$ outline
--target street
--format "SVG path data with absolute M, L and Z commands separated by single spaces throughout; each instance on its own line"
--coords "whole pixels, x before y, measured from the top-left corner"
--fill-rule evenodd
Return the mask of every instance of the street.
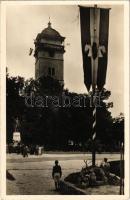
M 7 179 L 7 195 L 58 195 L 58 192 L 55 191 L 53 180 L 51 175 L 52 171 L 52 168 L 56 159 L 58 159 L 60 164 L 62 168 L 62 174 L 63 172 L 62 179 L 63 179 L 69 174 L 73 172 L 79 171 L 84 165 L 85 167 L 84 159 L 87 159 L 90 164 L 91 160 L 91 154 L 77 154 L 74 153 L 70 154 L 44 154 L 40 156 L 33 156 L 33 155 L 23 159 L 22 155 L 10 154 L 7 155 L 7 168 L 8 172 L 12 175 L 15 180 L 11 180 Z M 96 157 L 97 164 L 98 164 L 102 161 L 104 157 L 107 157 L 109 161 L 112 160 L 118 160 L 120 156 L 119 154 L 97 154 Z

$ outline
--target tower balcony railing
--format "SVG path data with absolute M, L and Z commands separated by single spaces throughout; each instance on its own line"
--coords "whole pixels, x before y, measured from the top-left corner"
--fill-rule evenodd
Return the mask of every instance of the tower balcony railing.
M 47 50 L 48 51 L 53 50 L 56 51 L 54 50 L 59 51 L 63 53 L 65 52 L 64 47 L 64 46 L 59 45 L 45 44 L 46 43 L 42 44 L 40 43 L 39 45 L 35 47 L 35 50 L 34 57 L 36 57 L 39 50 L 40 51 Z

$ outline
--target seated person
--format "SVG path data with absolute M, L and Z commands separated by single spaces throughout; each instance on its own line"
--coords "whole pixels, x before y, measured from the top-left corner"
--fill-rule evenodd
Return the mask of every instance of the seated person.
M 109 159 L 105 158 L 104 159 L 104 160 L 101 164 L 100 166 L 104 171 L 106 175 L 109 175 L 110 171 L 110 162 L 109 164 L 107 160 Z

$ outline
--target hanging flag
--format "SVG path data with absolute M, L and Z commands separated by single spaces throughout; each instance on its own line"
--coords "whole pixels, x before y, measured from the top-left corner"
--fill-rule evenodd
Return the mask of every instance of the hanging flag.
M 29 56 L 32 54 L 33 50 L 31 47 L 29 51 Z
M 102 89 L 105 83 L 106 79 L 107 64 L 108 46 L 108 42 L 109 22 L 109 10 L 111 9 L 93 7 L 81 7 L 80 5 L 80 14 L 81 34 L 82 52 L 83 60 L 84 80 L 84 82 L 89 92 L 91 85 L 94 91 L 96 87 L 100 90 Z

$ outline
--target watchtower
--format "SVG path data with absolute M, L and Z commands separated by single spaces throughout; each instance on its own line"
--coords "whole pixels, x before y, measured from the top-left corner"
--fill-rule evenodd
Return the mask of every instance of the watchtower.
M 35 78 L 38 79 L 43 76 L 48 76 L 52 77 L 57 80 L 62 84 L 63 84 L 64 80 L 64 61 L 63 56 L 65 51 L 64 48 L 64 43 L 65 37 L 62 37 L 56 30 L 52 28 L 50 21 L 49 20 L 48 27 L 46 28 L 40 33 L 37 36 L 34 43 L 35 45 L 35 50 L 34 54 L 35 60 Z

